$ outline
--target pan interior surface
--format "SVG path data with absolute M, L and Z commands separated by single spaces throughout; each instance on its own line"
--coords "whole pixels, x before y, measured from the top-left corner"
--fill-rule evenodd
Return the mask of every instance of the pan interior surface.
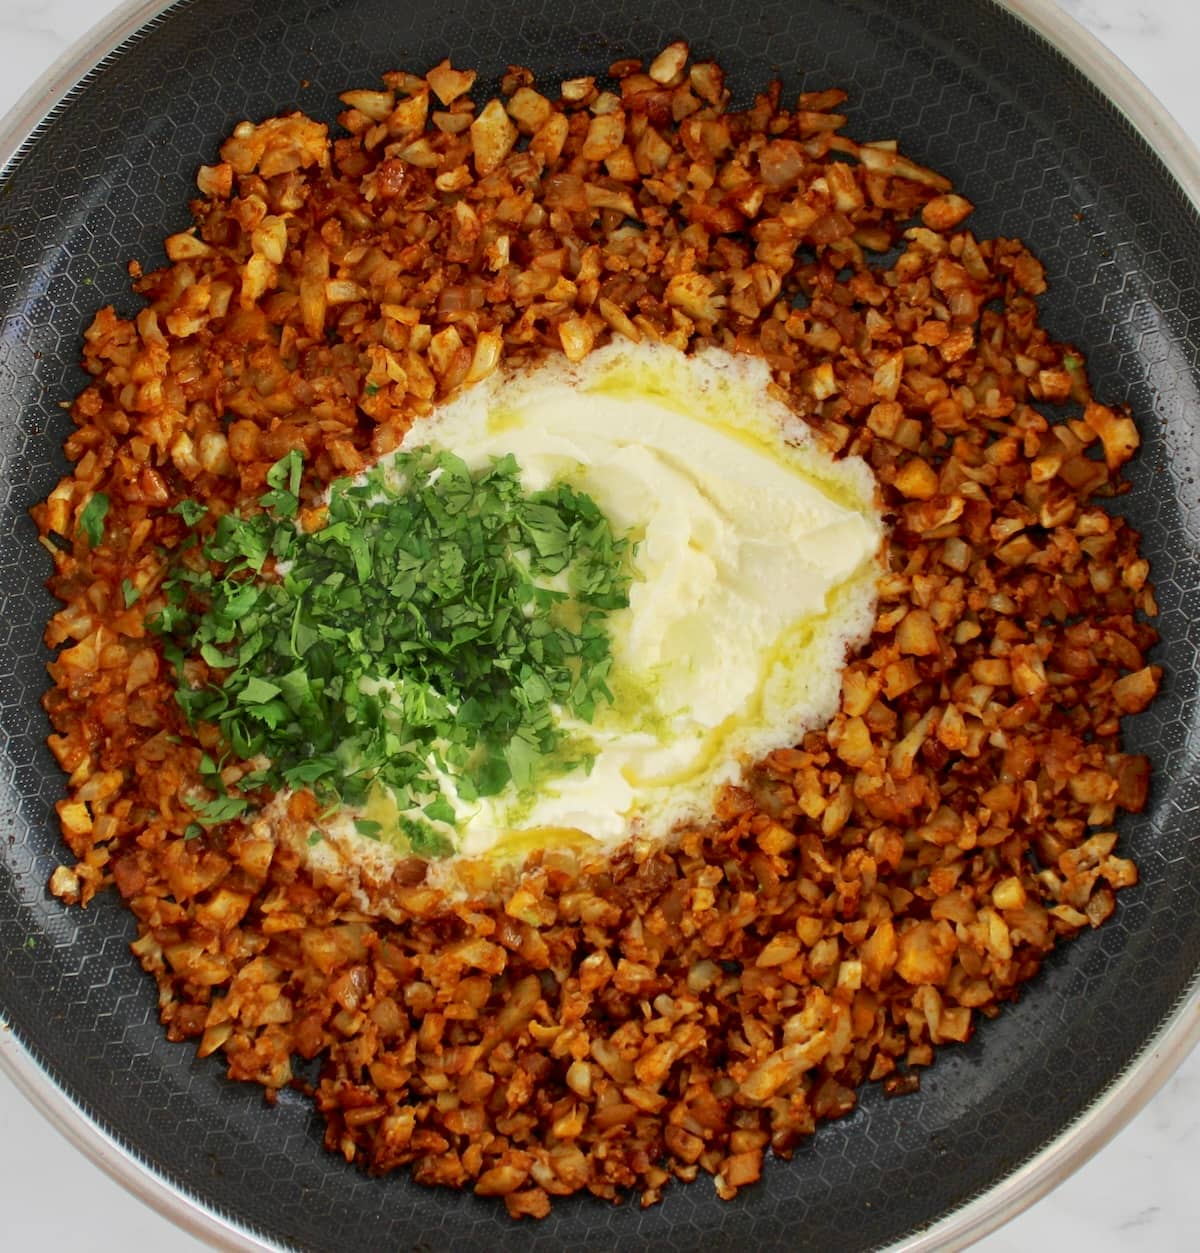
M 1200 426 L 1196 419 L 1200 381 L 1200 221 L 1183 192 L 1115 108 L 1050 46 L 987 0 L 787 0 L 775 3 L 617 1 L 601 8 L 536 0 L 521 8 L 478 1 L 333 0 L 277 6 L 198 0 L 177 6 L 119 49 L 61 105 L 7 170 L 0 192 L 0 948 L 4 965 L 0 1012 L 48 1076 L 133 1156 L 202 1205 L 269 1242 L 303 1248 L 552 1249 L 566 1247 L 873 1249 L 924 1229 L 1016 1170 L 1097 1101 L 1193 988 L 1200 968 Z M 42 584 L 50 570 L 27 513 L 66 469 L 60 446 L 71 423 L 59 405 L 81 390 L 80 335 L 95 309 L 107 303 L 134 312 L 125 263 L 162 264 L 162 237 L 186 226 L 195 170 L 237 122 L 298 108 L 332 123 L 341 89 L 372 86 L 388 68 L 426 69 L 447 54 L 493 88 L 508 63 L 528 64 L 543 87 L 682 38 L 727 69 L 736 105 L 779 76 L 787 94 L 837 85 L 850 91 L 848 132 L 860 140 L 897 138 L 911 158 L 945 173 L 979 208 L 969 224 L 978 236 L 1019 236 L 1045 263 L 1051 291 L 1041 302 L 1046 329 L 1084 349 L 1098 399 L 1132 406 L 1144 440 L 1118 508 L 1142 531 L 1159 600 L 1164 693 L 1148 712 L 1126 723 L 1127 748 L 1151 755 L 1155 779 L 1148 811 L 1121 824 L 1124 850 L 1142 871 L 1107 925 L 1062 948 L 1015 1004 L 923 1074 L 920 1094 L 892 1102 L 868 1084 L 853 1116 L 825 1126 L 787 1162 L 769 1162 L 763 1182 L 726 1206 L 704 1177 L 648 1210 L 571 1197 L 539 1225 L 514 1225 L 495 1202 L 416 1186 L 404 1172 L 373 1180 L 323 1149 L 320 1119 L 292 1092 L 268 1108 L 257 1090 L 226 1081 L 220 1061 L 165 1041 L 151 983 L 126 951 L 134 921 L 107 892 L 84 912 L 60 907 L 44 886 L 63 859 L 53 807 L 64 781 L 45 745 L 43 626 L 55 606 Z

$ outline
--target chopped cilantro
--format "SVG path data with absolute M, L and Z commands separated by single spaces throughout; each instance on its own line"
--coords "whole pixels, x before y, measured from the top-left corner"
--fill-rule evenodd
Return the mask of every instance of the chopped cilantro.
M 364 819 L 359 819 L 354 822 L 358 834 L 377 841 L 381 838 L 383 827 L 381 822 Z
M 248 808 L 249 803 L 244 797 L 218 796 L 212 800 L 193 805 L 192 808 L 202 826 L 218 825 L 239 816 Z
M 187 526 L 192 527 L 203 517 L 208 513 L 208 507 L 189 499 L 180 502 L 169 511 L 180 516 Z
M 415 852 L 433 856 L 450 851 L 450 841 L 429 822 L 454 825 L 455 813 L 438 780 L 448 777 L 463 800 L 494 795 L 511 784 L 525 794 L 542 778 L 584 762 L 556 721 L 558 708 L 589 722 L 600 704 L 613 699 L 606 682 L 612 662 L 605 617 L 628 602 L 629 550 L 592 499 L 561 482 L 537 493 L 524 490 L 515 458 L 507 455 L 479 473 L 451 453 L 416 448 L 369 472 L 359 484 L 339 479 L 330 489 L 326 526 L 310 534 L 295 529 L 302 461 L 295 451 L 271 467 L 260 514 L 222 516 L 204 545 L 206 573 L 178 561 L 163 586 L 167 607 L 153 623 L 180 678 L 176 699 L 191 723 L 216 723 L 234 757 L 266 756 L 271 766 L 254 774 L 255 785 L 311 787 L 325 804 L 361 805 L 376 787 L 388 791 L 401 815 L 400 830 Z M 248 806 L 242 797 L 221 796 L 196 811 L 205 826 L 235 817 Z M 193 689 L 183 677 L 182 661 L 196 655 L 210 667 L 210 683 Z M 285 573 L 263 574 L 269 555 L 287 554 Z
M 264 704 L 271 701 L 280 694 L 281 689 L 274 684 L 255 676 L 250 676 L 238 694 L 238 702 L 245 704 Z
M 127 578 L 122 580 L 121 589 L 123 602 L 126 608 L 130 607 L 139 600 L 141 593 L 139 589 Z
M 298 495 L 303 463 L 300 452 L 293 450 L 274 464 L 267 474 L 267 483 L 273 490 L 260 497 L 259 504 L 265 509 L 271 510 L 278 518 L 293 519 L 298 511 L 299 501 Z
M 424 814 L 433 821 L 439 821 L 451 825 L 455 824 L 456 816 L 454 809 L 444 797 L 440 797 L 424 807 Z
M 399 830 L 406 839 L 412 852 L 416 855 L 428 858 L 447 856 L 453 849 L 448 837 L 427 823 L 401 816 L 398 823 Z
M 79 530 L 84 534 L 93 549 L 102 542 L 104 531 L 104 521 L 109 510 L 109 498 L 104 492 L 95 492 L 81 511 L 79 517 Z

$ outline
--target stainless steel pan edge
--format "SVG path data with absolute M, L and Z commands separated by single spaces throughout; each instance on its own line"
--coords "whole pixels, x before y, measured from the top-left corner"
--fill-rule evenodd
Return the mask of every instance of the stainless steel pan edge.
M 1064 1181 L 1128 1124 L 1200 1041 L 1200 971 L 1190 990 L 1120 1078 L 1065 1130 L 994 1187 L 927 1229 L 892 1246 L 899 1253 L 963 1249 L 1008 1221 Z M 81 1109 L 24 1048 L 0 1016 L 0 1067 L 59 1132 L 119 1184 L 165 1217 L 214 1248 L 253 1251 L 276 1247 L 207 1209 L 131 1155 Z M 993 0 L 1053 46 L 1114 104 L 1159 157 L 1200 213 L 1200 151 L 1142 82 L 1079 23 L 1048 0 Z M 65 52 L 23 96 L 0 125 L 0 176 L 6 171 L 65 98 L 102 69 L 108 57 L 149 25 L 161 21 L 178 5 L 151 0 L 127 0 Z

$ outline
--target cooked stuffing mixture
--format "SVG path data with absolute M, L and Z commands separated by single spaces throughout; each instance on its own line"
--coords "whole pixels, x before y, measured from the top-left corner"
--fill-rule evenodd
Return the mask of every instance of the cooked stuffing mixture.
M 49 624 L 51 746 L 70 782 L 57 810 L 71 855 L 50 884 L 71 905 L 112 883 L 138 921 L 137 958 L 157 982 L 164 1029 L 268 1094 L 296 1085 L 324 1115 L 327 1147 L 377 1173 L 409 1165 L 416 1180 L 501 1197 L 512 1216 L 544 1216 L 559 1195 L 658 1200 L 670 1181 L 709 1176 L 724 1199 L 759 1179 L 767 1152 L 784 1157 L 824 1119 L 847 1114 L 866 1080 L 908 1094 L 939 1047 L 999 1012 L 1057 943 L 1106 920 L 1137 869 L 1117 852 L 1117 813 L 1144 808 L 1149 762 L 1121 750 L 1120 719 L 1154 699 L 1161 671 L 1146 662 L 1155 603 L 1135 531 L 1103 508 L 1140 441 L 1131 417 L 1092 398 L 1082 355 L 1038 326 L 1044 269 L 1019 240 L 976 238 L 968 200 L 886 141 L 848 139 L 840 89 L 785 98 L 778 83 L 734 113 L 720 68 L 675 42 L 649 61 L 620 60 L 600 76 L 540 85 L 520 66 L 480 105 L 474 75 L 447 62 L 342 95 L 341 137 L 301 114 L 240 124 L 198 175 L 193 227 L 166 239 L 167 267 L 132 275 L 145 305 L 131 321 L 103 308 L 84 335 L 89 387 L 74 401 L 69 474 L 34 511 L 63 606 Z M 603 846 L 548 835 L 506 857 L 455 856 L 455 806 L 589 768 L 585 728 L 620 704 L 617 619 L 635 599 L 639 544 L 579 484 L 522 482 L 520 458 L 479 468 L 421 441 L 443 404 L 551 360 L 576 366 L 613 343 L 756 359 L 768 368 L 771 393 L 828 459 L 870 467 L 879 525 L 872 609 L 821 722 L 749 762 L 667 836 Z M 387 853 L 356 865 L 353 843 Z

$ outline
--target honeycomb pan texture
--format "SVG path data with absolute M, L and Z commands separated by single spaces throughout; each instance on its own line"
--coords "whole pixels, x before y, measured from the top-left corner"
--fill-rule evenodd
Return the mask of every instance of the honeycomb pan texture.
M 202 1204 L 273 1243 L 304 1249 L 701 1249 L 849 1250 L 877 1247 L 924 1228 L 1007 1175 L 1075 1120 L 1138 1058 L 1148 1039 L 1193 987 L 1200 964 L 1200 719 L 1196 694 L 1200 640 L 1200 365 L 1200 221 L 1166 169 L 1111 105 L 1049 45 L 986 0 L 609 0 L 530 0 L 518 7 L 484 0 L 326 0 L 278 5 L 198 0 L 177 5 L 116 51 L 55 111 L 4 174 L 0 203 L 0 1011 L 51 1078 L 135 1157 Z M 448 53 L 492 84 L 510 61 L 529 64 L 544 83 L 603 67 L 619 55 L 650 54 L 678 36 L 727 66 L 738 102 L 778 74 L 788 91 L 837 85 L 851 91 L 849 132 L 861 139 L 898 137 L 912 157 L 946 173 L 979 206 L 974 230 L 1022 236 L 1046 263 L 1052 287 L 1042 306 L 1049 330 L 1086 350 L 1099 397 L 1133 406 L 1146 440 L 1121 507 L 1143 530 L 1160 599 L 1165 695 L 1130 727 L 1131 747 L 1151 754 L 1157 771 L 1150 809 L 1121 829 L 1143 872 L 1110 924 L 1061 951 L 1018 1003 L 927 1072 L 920 1095 L 888 1103 L 870 1086 L 853 1116 L 824 1128 L 788 1163 L 770 1162 L 762 1183 L 724 1206 L 707 1183 L 669 1189 L 664 1203 L 647 1211 L 575 1197 L 538 1226 L 510 1224 L 496 1203 L 417 1187 L 403 1174 L 373 1180 L 322 1151 L 318 1119 L 290 1093 L 268 1109 L 256 1089 L 226 1082 L 219 1062 L 166 1042 L 157 1023 L 154 988 L 125 951 L 133 923 L 108 894 L 85 912 L 60 908 L 44 887 L 61 856 L 52 806 L 62 789 L 38 699 L 46 683 L 41 631 L 53 605 L 42 585 L 49 569 L 26 511 L 63 472 L 64 401 L 80 390 L 80 331 L 103 302 L 134 311 L 124 263 L 160 264 L 162 236 L 185 225 L 194 172 L 236 122 L 298 107 L 332 122 L 339 89 L 370 85 L 389 67 L 427 68 Z

